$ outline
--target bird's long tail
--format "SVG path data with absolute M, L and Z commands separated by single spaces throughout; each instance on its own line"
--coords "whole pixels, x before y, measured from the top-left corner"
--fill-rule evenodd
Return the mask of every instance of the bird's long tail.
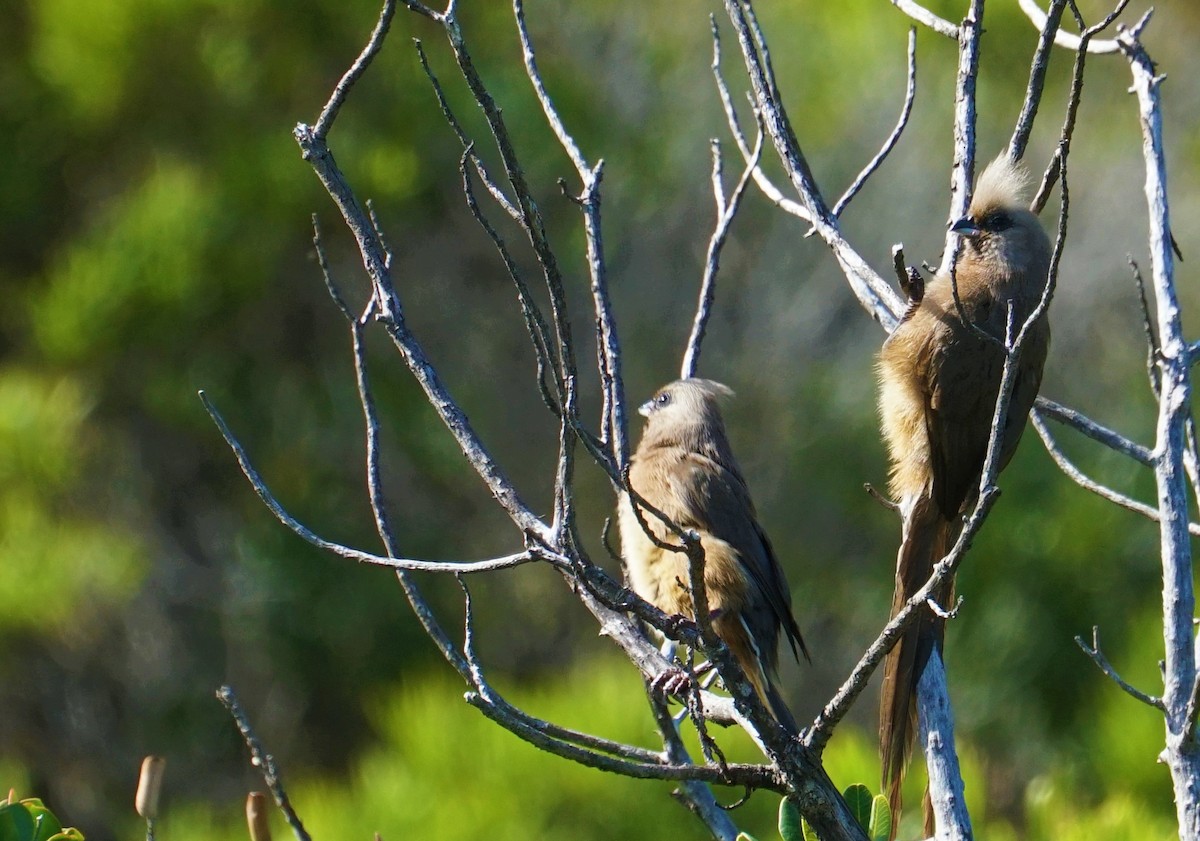
M 894 815 L 893 827 L 897 826 L 901 802 L 900 788 L 917 732 L 916 684 L 934 646 L 941 647 L 944 634 L 944 621 L 927 608 L 918 608 L 918 617 L 906 630 L 885 660 L 879 723 L 880 747 L 882 762 L 882 782 Z M 944 518 L 933 499 L 923 496 L 916 501 L 906 520 L 903 540 L 898 553 L 895 586 L 891 614 L 893 618 L 914 594 L 922 588 L 930 577 L 934 565 L 948 553 L 957 537 L 959 523 Z M 932 595 L 945 608 L 953 593 L 952 580 Z

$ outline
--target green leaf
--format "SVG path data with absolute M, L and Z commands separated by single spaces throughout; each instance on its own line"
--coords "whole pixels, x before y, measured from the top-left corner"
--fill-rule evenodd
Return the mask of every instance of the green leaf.
M 868 830 L 871 818 L 872 806 L 872 795 L 870 791 L 865 785 L 856 784 L 850 786 L 844 791 L 843 795 L 852 814 L 864 830 Z
M 740 832 L 735 841 L 758 841 L 754 837 L 744 832 Z
M 815 831 L 807 821 L 802 819 L 803 841 L 820 841 L 820 840 Z
M 22 800 L 22 805 L 26 806 L 34 821 L 35 827 L 33 835 L 33 841 L 49 841 L 49 839 L 62 833 L 63 827 L 55 815 L 36 798 Z
M 795 805 L 787 798 L 783 798 L 780 803 L 778 823 L 779 831 L 783 841 L 802 841 L 806 836 L 801 827 L 802 820 L 799 812 Z
M 35 824 L 34 819 L 29 810 L 22 803 L 7 803 L 0 807 L 0 841 L 30 841 L 34 838 Z
M 870 823 L 868 830 L 871 841 L 886 841 L 890 838 L 892 825 L 892 817 L 889 804 L 886 796 L 881 794 L 875 796 L 872 803 Z
M 47 839 L 47 841 L 85 841 L 83 834 L 77 828 L 65 828 L 63 831 Z

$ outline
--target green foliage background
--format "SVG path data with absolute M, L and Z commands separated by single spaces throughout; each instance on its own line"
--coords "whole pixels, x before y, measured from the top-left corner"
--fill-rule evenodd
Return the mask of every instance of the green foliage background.
M 339 283 L 357 305 L 367 292 L 353 245 L 289 134 L 296 121 L 311 122 L 375 21 L 376 4 L 327 0 L 40 0 L 0 6 L 0 709 L 0 775 L 97 840 L 137 833 L 131 798 L 141 755 L 169 757 L 164 839 L 240 837 L 241 797 L 258 783 L 212 689 L 232 682 L 291 781 L 294 801 L 317 837 L 643 838 L 704 836 L 663 786 L 622 780 L 539 755 L 459 702 L 461 689 L 419 632 L 390 576 L 316 553 L 279 527 L 253 496 L 194 395 L 206 388 L 294 514 L 333 540 L 375 547 L 363 486 L 362 433 L 346 332 L 320 284 L 307 217 L 320 216 Z M 1167 838 L 1173 825 L 1169 776 L 1156 762 L 1162 724 L 1102 679 L 1071 640 L 1099 624 L 1108 656 L 1138 685 L 1157 690 L 1159 576 L 1153 525 L 1085 494 L 1058 473 L 1032 433 L 1002 482 L 1005 494 L 959 579 L 966 606 L 948 633 L 952 691 L 982 838 Z M 815 714 L 885 619 L 898 524 L 860 490 L 886 481 L 873 410 L 872 355 L 882 336 L 853 300 L 823 246 L 751 190 L 727 248 L 702 371 L 738 390 L 728 418 L 763 517 L 787 569 L 815 666 L 785 668 L 788 697 L 801 719 Z M 605 238 L 631 402 L 675 376 L 714 213 L 708 183 L 708 138 L 726 136 L 709 70 L 708 6 L 674 0 L 653 5 L 527 3 L 544 79 L 588 157 L 605 159 Z M 455 167 L 461 150 L 440 115 L 409 40 L 421 37 L 458 113 L 486 153 L 486 133 L 434 26 L 401 11 L 380 59 L 355 90 L 330 139 L 359 196 L 371 197 L 391 241 L 407 317 L 480 432 L 535 508 L 550 501 L 555 427 L 536 397 L 533 361 L 503 268 L 464 208 Z M 1150 444 L 1154 432 L 1140 323 L 1124 254 L 1146 261 L 1138 126 L 1122 58 L 1093 57 L 1071 168 L 1074 205 L 1044 392 Z M 794 123 L 827 195 L 844 187 L 891 129 L 903 90 L 906 19 L 881 0 L 796 3 L 765 0 L 759 6 Z M 639 683 L 552 573 L 525 569 L 474 582 L 484 656 L 502 687 L 544 715 L 652 745 Z M 520 543 L 379 335 L 371 338 L 372 371 L 386 427 L 385 478 L 404 552 L 419 557 L 478 558 L 513 550 Z M 954 52 L 949 41 L 918 33 L 919 87 L 914 121 L 891 160 L 843 216 L 848 236 L 881 269 L 894 241 L 915 261 L 937 258 L 945 219 Z M 463 1 L 460 12 L 474 57 L 511 127 L 570 281 L 580 337 L 590 330 L 580 222 L 555 183 L 572 172 L 533 100 L 506 5 Z M 1200 243 L 1197 12 L 1190 4 L 1165 4 L 1146 38 L 1163 71 L 1175 235 L 1188 259 Z M 989 3 L 980 94 L 980 155 L 1002 148 L 1019 105 L 1035 35 L 1013 2 Z M 876 781 L 873 698 L 866 697 L 830 750 L 830 770 L 839 785 Z M 1065 447 L 1090 472 L 1145 499 L 1153 496 L 1149 475 L 1063 432 Z M 1059 51 L 1029 156 L 1038 168 L 1057 140 L 1070 57 Z M 588 535 L 598 535 L 613 496 L 598 471 L 582 473 Z M 736 817 L 747 830 L 768 838 L 776 806 L 760 793 Z M 450 627 L 462 616 L 457 587 L 422 578 Z M 1188 260 L 1177 274 L 1189 324 L 1198 302 Z M 738 86 L 740 61 L 727 34 L 726 74 Z M 1108 9 L 1092 0 L 1080 4 L 1091 21 Z M 930 4 L 953 19 L 962 0 Z

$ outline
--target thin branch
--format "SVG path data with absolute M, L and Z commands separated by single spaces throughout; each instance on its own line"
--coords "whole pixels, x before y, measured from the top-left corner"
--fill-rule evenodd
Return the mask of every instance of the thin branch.
M 751 159 L 746 165 L 730 197 L 726 202 L 721 176 L 722 172 L 720 146 L 717 140 L 712 141 L 713 170 L 712 181 L 718 216 L 717 223 L 709 242 L 696 312 L 681 368 L 681 378 L 686 379 L 696 376 L 701 348 L 715 295 L 715 283 L 721 253 L 733 220 L 739 208 L 750 179 L 759 162 L 763 146 L 764 134 L 760 123 Z
M 544 402 L 552 412 L 561 417 L 560 405 L 564 398 L 561 379 L 557 374 L 552 378 L 557 392 L 558 404 L 550 394 L 546 381 L 546 370 L 557 371 L 556 364 L 551 352 L 552 340 L 543 314 L 534 299 L 503 239 L 484 215 L 475 197 L 469 170 L 466 163 L 472 152 L 469 146 L 460 159 L 460 170 L 463 191 L 468 208 L 476 222 L 482 227 L 497 250 L 516 291 L 523 318 L 534 349 L 537 371 L 537 382 Z
M 385 0 L 379 19 L 366 46 L 355 61 L 338 82 L 329 100 L 323 109 L 313 130 L 316 137 L 324 140 L 350 90 L 365 71 L 381 47 L 389 29 L 396 5 L 394 0 Z
M 1042 27 L 1038 45 L 1032 61 L 1026 95 L 1008 149 L 1008 157 L 1015 162 L 1023 158 L 1042 97 L 1046 72 L 1048 67 L 1053 40 L 1059 30 L 1062 15 L 1068 0 L 1052 0 L 1049 13 Z
M 1126 257 L 1132 271 L 1132 275 L 1138 295 L 1143 321 L 1143 327 L 1147 345 L 1147 356 L 1146 367 L 1150 388 L 1156 399 L 1161 398 L 1161 370 L 1160 365 L 1162 352 L 1156 335 L 1145 284 L 1139 266 L 1130 254 Z
M 600 187 L 604 164 L 601 159 L 593 166 L 589 164 L 572 135 L 568 132 L 545 86 L 537 67 L 535 54 L 526 23 L 522 0 L 512 0 L 526 71 L 547 121 L 563 149 L 571 160 L 583 185 L 583 190 L 578 202 L 584 214 L 587 254 L 595 313 L 598 326 L 598 365 L 605 405 L 602 427 L 603 440 L 612 448 L 613 457 L 619 468 L 628 461 L 628 441 L 624 394 L 617 331 L 608 291 L 600 212 Z
M 421 66 L 431 85 L 443 116 L 466 151 L 469 148 L 471 161 L 481 181 L 497 203 L 501 206 L 510 217 L 520 225 L 523 221 L 520 209 L 513 203 L 490 175 L 483 161 L 474 149 L 474 143 L 468 136 L 450 106 L 439 80 L 429 64 L 422 42 L 418 39 L 412 39 Z
M 1075 636 L 1075 641 L 1086 655 L 1100 668 L 1102 672 L 1128 694 L 1139 701 L 1161 711 L 1166 712 L 1165 704 L 1162 699 L 1145 693 L 1123 680 L 1103 654 L 1100 647 L 1098 626 L 1093 626 L 1093 641 L 1090 647 L 1081 636 Z
M 879 168 L 896 145 L 908 123 L 915 98 L 916 88 L 916 30 L 913 26 L 909 31 L 907 54 L 906 92 L 900 115 L 895 126 L 879 151 L 863 169 L 851 185 L 836 202 L 831 212 L 834 217 L 839 217 L 849 203 L 862 188 L 871 175 Z
M 567 560 L 543 548 L 526 550 L 522 552 L 475 562 L 445 562 L 380 556 L 360 551 L 324 539 L 298 521 L 280 504 L 251 463 L 244 449 L 204 391 L 198 393 L 203 404 L 237 459 L 240 467 L 258 496 L 276 518 L 305 541 L 316 547 L 348 559 L 390 568 L 418 571 L 470 574 L 506 569 L 537 561 L 546 561 L 558 567 Z
M 377 531 L 390 558 L 400 553 L 390 524 L 383 492 L 380 470 L 379 424 L 366 364 L 366 356 L 363 341 L 363 327 L 371 310 L 367 309 L 362 319 L 350 319 L 357 384 L 366 432 L 366 452 L 368 493 Z M 427 634 L 447 661 L 465 680 L 469 680 L 469 668 L 444 630 L 409 573 L 398 568 L 395 575 L 415 615 Z
M 1193 833 L 1200 825 L 1200 805 L 1194 788 L 1200 765 L 1194 746 L 1182 740 L 1186 725 L 1186 706 L 1196 679 L 1193 620 L 1195 604 L 1184 459 L 1191 402 L 1190 360 L 1181 322 L 1181 308 L 1174 282 L 1174 267 L 1166 175 L 1166 156 L 1163 142 L 1160 88 L 1162 79 L 1138 38 L 1149 21 L 1149 11 L 1135 26 L 1122 32 L 1116 39 L 1130 66 L 1139 109 L 1146 177 L 1144 188 L 1149 220 L 1149 246 L 1163 364 L 1155 449 L 1155 474 L 1161 520 L 1160 535 L 1163 572 L 1163 622 L 1165 647 L 1164 700 L 1167 710 L 1167 761 L 1175 783 L 1178 823 Z
M 1063 473 L 1085 489 L 1117 505 L 1156 522 L 1160 521 L 1159 510 L 1113 490 L 1091 479 L 1066 457 L 1051 434 L 1040 414 L 1033 411 L 1030 419 L 1050 456 Z M 1200 537 L 1200 523 L 1191 522 L 1188 526 L 1189 532 Z
M 937 33 L 958 41 L 960 37 L 959 27 L 950 21 L 942 18 L 912 0 L 890 0 L 891 4 L 908 16 Z
M 905 604 L 887 624 L 866 650 L 847 678 L 802 736 L 804 743 L 819 754 L 825 749 L 836 727 L 849 711 L 856 699 L 866 687 L 872 674 L 921 611 L 928 609 L 927 602 L 941 586 L 955 575 L 975 535 L 981 527 L 999 495 L 998 488 L 992 487 L 980 495 L 956 542 L 948 554 L 935 565 L 931 577 Z
M 1037 29 L 1042 30 L 1046 27 L 1047 15 L 1038 4 L 1037 0 L 1017 0 L 1021 9 Z M 1105 54 L 1117 52 L 1119 48 L 1116 40 L 1091 40 L 1086 43 L 1087 52 L 1094 54 Z M 1060 29 L 1055 33 L 1054 41 L 1057 45 L 1065 47 L 1074 51 L 1078 51 L 1083 40 L 1080 36 L 1065 32 Z
M 984 0 L 971 0 L 967 14 L 959 28 L 959 59 L 956 83 L 953 134 L 953 159 L 950 188 L 951 194 L 948 228 L 967 213 L 970 203 L 975 168 L 976 86 L 978 76 Z M 957 301 L 957 289 L 953 269 L 957 262 L 960 243 L 959 235 L 948 229 L 940 273 L 950 275 Z
M 694 781 L 686 781 L 681 783 L 678 799 L 704 823 L 718 841 L 736 841 L 739 833 L 731 818 L 721 807 L 709 787 Z M 663 741 L 666 761 L 676 765 L 693 764 L 681 737 L 665 704 L 649 697 L 650 705 L 657 729 Z
M 280 773 L 272 755 L 267 752 L 255 734 L 232 688 L 226 684 L 217 690 L 216 695 L 233 718 L 251 754 L 251 764 L 261 770 L 264 781 L 296 837 L 300 841 L 310 841 L 310 837 L 292 806 L 283 785 Z
M 1075 429 L 1090 438 L 1132 459 L 1145 466 L 1154 467 L 1154 458 L 1150 449 L 1126 438 L 1118 433 L 1091 420 L 1076 410 L 1070 408 L 1044 397 L 1038 397 L 1031 415 L 1036 416 L 1043 414 L 1050 418 Z
M 750 161 L 753 157 L 752 150 L 742 129 L 726 83 L 720 70 L 721 54 L 720 32 L 714 15 L 710 15 L 710 24 L 713 42 L 713 56 L 712 69 L 729 129 L 745 161 Z M 805 221 L 811 221 L 811 217 L 807 209 L 793 200 L 784 196 L 781 190 L 772 183 L 759 165 L 753 168 L 753 177 L 756 184 L 765 196 L 774 204 L 786 212 Z
M 762 59 L 758 45 L 766 40 L 752 18 L 746 0 L 724 0 L 726 11 L 735 29 L 756 105 L 786 172 L 818 234 L 831 249 L 853 291 L 869 314 L 889 331 L 895 326 L 904 307 L 895 292 L 866 262 L 843 237 L 834 218 L 825 204 L 797 140 L 783 105 L 774 94 L 776 86 L 768 65 Z
M 1040 213 L 1065 163 L 1064 158 L 1069 152 L 1078 110 L 1081 99 L 1085 65 L 1089 45 L 1096 35 L 1104 31 L 1122 12 L 1129 0 L 1120 0 L 1116 9 L 1100 22 L 1090 27 L 1084 28 L 1075 0 L 1069 0 L 1071 10 L 1083 31 L 1077 46 L 1066 116 L 1060 137 L 1060 141 L 1045 172 L 1031 205 L 1031 211 Z

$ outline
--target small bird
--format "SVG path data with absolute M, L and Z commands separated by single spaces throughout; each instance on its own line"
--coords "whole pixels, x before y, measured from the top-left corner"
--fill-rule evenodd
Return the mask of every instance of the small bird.
M 955 275 L 962 312 L 955 302 L 950 275 L 937 275 L 884 344 L 878 358 L 879 412 L 891 463 L 891 490 L 904 519 L 902 542 L 898 553 L 892 616 L 927 582 L 935 563 L 950 552 L 962 528 L 962 518 L 976 499 L 1004 364 L 1003 346 L 980 335 L 978 329 L 1004 343 L 1010 306 L 1018 330 L 1038 306 L 1046 286 L 1051 255 L 1050 241 L 1035 215 L 1021 202 L 1028 176 L 1020 166 L 1002 154 L 981 174 L 967 215 L 950 226 L 964 240 Z M 900 806 L 900 785 L 916 733 L 916 683 L 934 647 L 941 649 L 945 620 L 924 609 L 886 658 L 880 712 L 880 742 L 884 784 L 894 811 Z M 1044 311 L 1032 326 L 1022 349 L 1001 440 L 1000 468 L 1014 455 L 1039 388 L 1051 334 Z M 933 597 L 944 606 L 952 596 L 952 582 Z
M 711 380 L 692 378 L 669 383 L 638 409 L 647 420 L 643 436 L 631 461 L 629 480 L 633 491 L 683 529 L 697 531 L 705 558 L 704 579 L 714 632 L 724 641 L 760 697 L 779 723 L 795 734 L 797 727 L 777 688 L 778 639 L 781 627 L 796 657 L 810 658 L 792 611 L 789 587 L 768 539 L 759 523 L 743 475 L 733 454 L 717 400 L 732 395 L 730 388 Z M 695 617 L 686 554 L 660 548 L 650 539 L 634 511 L 629 493 L 624 493 L 619 506 L 619 525 L 624 556 L 633 590 L 667 614 Z M 679 544 L 679 538 L 656 516 L 642 509 L 640 518 L 661 542 Z

